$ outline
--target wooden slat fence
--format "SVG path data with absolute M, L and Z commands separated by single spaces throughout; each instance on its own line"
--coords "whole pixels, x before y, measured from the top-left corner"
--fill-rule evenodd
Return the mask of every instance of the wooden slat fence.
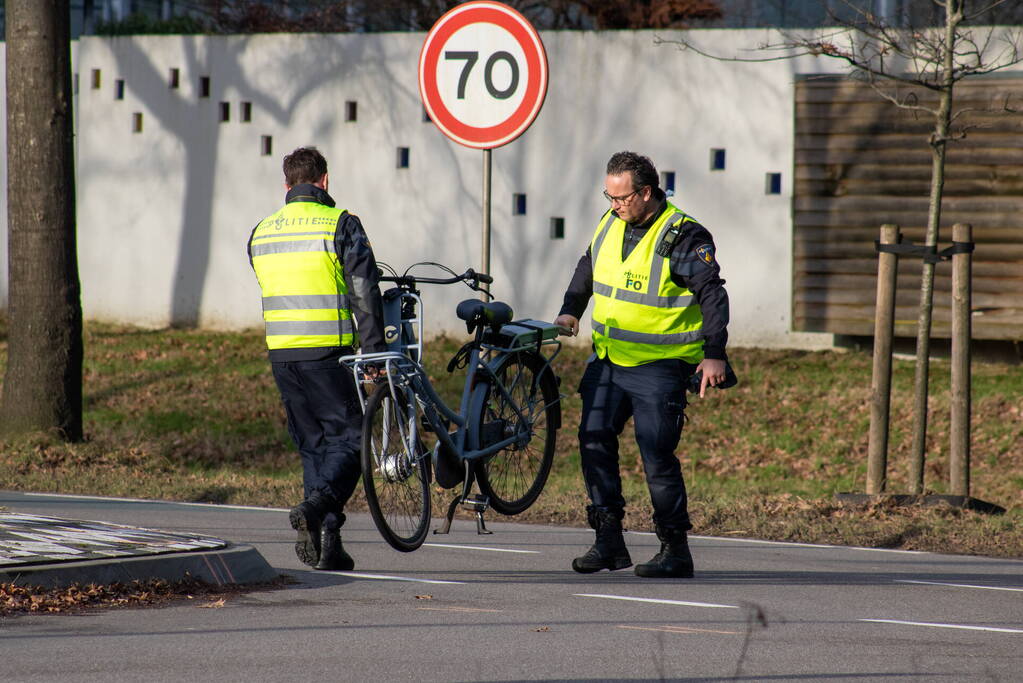
M 873 334 L 877 260 L 874 245 L 881 223 L 898 223 L 906 240 L 923 244 L 931 173 L 929 138 L 934 119 L 928 114 L 899 109 L 882 98 L 869 86 L 842 78 L 813 76 L 798 80 L 795 91 L 794 282 L 793 320 L 795 330 L 869 336 Z M 1023 76 L 1004 76 L 962 81 L 956 89 L 955 109 L 980 109 L 963 117 L 968 127 L 966 139 L 949 144 L 939 249 L 949 245 L 953 223 L 968 222 L 974 227 L 973 336 L 977 339 L 1023 340 Z M 899 336 L 915 337 L 921 260 L 900 256 L 895 333 Z M 946 261 L 936 267 L 933 334 L 940 339 L 950 336 L 951 268 Z M 934 95 L 920 91 L 921 101 L 934 101 Z M 994 113 L 1008 105 L 1015 113 Z

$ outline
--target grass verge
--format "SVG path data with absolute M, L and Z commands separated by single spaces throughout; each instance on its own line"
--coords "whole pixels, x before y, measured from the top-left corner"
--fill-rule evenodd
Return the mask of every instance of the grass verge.
M 1023 371 L 1003 364 L 974 364 L 971 491 L 975 497 L 1007 508 L 1006 515 L 992 516 L 952 508 L 899 506 L 884 498 L 867 505 L 838 504 L 834 493 L 863 490 L 869 417 L 870 356 L 862 353 L 734 349 L 730 354 L 741 381 L 738 387 L 693 400 L 679 451 L 689 491 L 695 533 L 1023 558 Z M 258 331 L 231 333 L 173 329 L 156 331 L 90 323 L 86 324 L 85 397 L 85 441 L 70 445 L 43 434 L 0 441 L 0 488 L 285 507 L 294 504 L 301 496 L 301 475 Z M 567 346 L 556 364 L 563 379 L 564 423 L 552 476 L 539 502 L 516 520 L 585 526 L 584 498 L 576 437 L 581 405 L 575 392 L 589 350 Z M 931 368 L 932 386 L 926 484 L 930 493 L 948 492 L 949 363 L 936 359 Z M 894 362 L 889 491 L 906 492 L 911 421 L 912 362 Z M 628 507 L 626 523 L 630 529 L 650 529 L 648 494 L 630 427 L 622 438 L 621 465 Z M 461 377 L 447 374 L 445 364 L 460 342 L 441 338 L 427 345 L 427 370 L 444 396 L 458 396 Z M 0 318 L 0 373 L 7 362 L 5 322 Z M 453 494 L 439 489 L 434 499 L 438 515 Z M 361 493 L 351 505 L 362 506 Z

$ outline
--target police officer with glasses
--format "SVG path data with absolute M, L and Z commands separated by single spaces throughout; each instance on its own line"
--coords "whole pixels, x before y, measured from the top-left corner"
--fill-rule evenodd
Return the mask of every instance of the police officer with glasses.
M 607 163 L 604 196 L 611 206 L 600 219 L 587 250 L 577 264 L 556 323 L 576 333 L 590 299 L 594 299 L 592 341 L 594 350 L 579 386 L 583 404 L 579 435 L 583 478 L 591 504 L 587 508 L 588 521 L 597 534 L 593 547 L 572 562 L 573 570 L 584 573 L 627 568 L 633 564 L 623 537 L 624 500 L 619 465 L 619 438 L 628 419 L 632 417 L 653 508 L 653 522 L 662 548 L 649 562 L 636 565 L 635 574 L 645 577 L 691 578 L 695 572 L 686 534 L 692 528 L 680 463 L 675 453 L 683 427 L 687 385 L 697 374 L 701 398 L 709 387 L 733 381 L 726 355 L 728 300 L 710 232 L 667 199 L 650 158 L 625 151 L 614 154 Z

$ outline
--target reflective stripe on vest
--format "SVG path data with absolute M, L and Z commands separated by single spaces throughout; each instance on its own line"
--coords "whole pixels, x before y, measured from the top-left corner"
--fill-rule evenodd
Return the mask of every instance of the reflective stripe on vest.
M 343 266 L 336 252 L 335 237 L 338 221 L 345 211 L 312 202 L 292 202 L 257 225 L 249 244 L 249 252 L 263 295 L 262 304 L 268 349 L 277 349 L 355 346 L 356 338 Z
M 598 356 L 608 358 L 619 365 L 634 366 L 664 358 L 679 358 L 695 363 L 703 358 L 702 314 L 691 291 L 673 282 L 667 258 L 657 255 L 655 249 L 671 226 L 691 219 L 669 203 L 627 258 L 621 258 L 626 223 L 610 212 L 601 220 L 591 244 L 595 307 L 593 315 L 593 340 Z

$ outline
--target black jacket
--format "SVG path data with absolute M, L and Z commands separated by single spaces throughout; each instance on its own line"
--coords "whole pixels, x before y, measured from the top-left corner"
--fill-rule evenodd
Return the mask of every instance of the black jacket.
M 387 351 L 383 333 L 384 324 L 379 286 L 379 273 L 370 243 L 359 218 L 345 211 L 339 218 L 334 237 L 336 252 L 343 265 L 349 300 L 357 328 L 362 353 Z M 316 360 L 325 360 L 352 353 L 352 349 L 348 347 L 315 347 L 317 348 L 274 349 L 269 351 L 270 361 L 277 362 Z M 311 184 L 298 184 L 286 194 L 286 203 L 303 201 L 314 202 L 333 208 L 336 204 L 327 192 Z
M 672 252 L 669 260 L 672 280 L 675 284 L 690 289 L 700 304 L 703 318 L 704 354 L 706 358 L 726 360 L 727 326 L 729 319 L 728 297 L 715 255 L 713 239 L 705 227 L 696 222 L 687 222 L 681 237 Z M 593 268 L 591 251 L 589 246 L 578 263 L 565 295 L 560 313 L 582 318 L 593 292 Z M 666 207 L 667 200 L 658 188 L 662 198 L 659 208 L 650 219 L 640 225 L 627 225 L 623 242 L 623 258 L 627 257 Z

